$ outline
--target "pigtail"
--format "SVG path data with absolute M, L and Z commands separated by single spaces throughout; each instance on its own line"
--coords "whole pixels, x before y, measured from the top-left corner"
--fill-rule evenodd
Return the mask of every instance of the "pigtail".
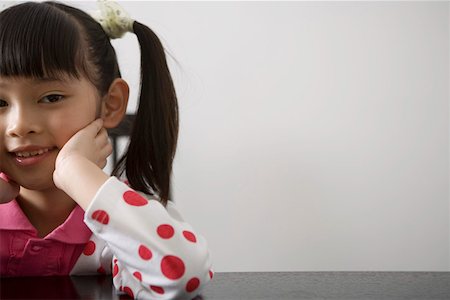
M 128 181 L 133 189 L 149 194 L 158 193 L 161 203 L 165 206 L 170 196 L 172 165 L 176 150 L 179 123 L 177 98 L 174 86 L 166 60 L 164 49 L 159 39 L 151 29 L 135 20 L 133 28 L 139 42 L 141 51 L 141 88 L 139 98 L 139 104 L 130 138 L 128 149 L 119 161 L 112 174 L 116 176 L 122 174 L 125 168 Z

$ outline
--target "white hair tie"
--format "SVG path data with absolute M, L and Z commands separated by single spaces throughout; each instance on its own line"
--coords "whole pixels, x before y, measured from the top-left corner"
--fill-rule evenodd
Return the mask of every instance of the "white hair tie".
M 98 0 L 97 2 L 100 9 L 91 13 L 91 16 L 98 22 L 99 22 L 106 33 L 111 39 L 121 38 L 126 32 L 133 32 L 133 26 L 134 20 L 130 18 L 128 14 L 117 2 L 108 0 Z

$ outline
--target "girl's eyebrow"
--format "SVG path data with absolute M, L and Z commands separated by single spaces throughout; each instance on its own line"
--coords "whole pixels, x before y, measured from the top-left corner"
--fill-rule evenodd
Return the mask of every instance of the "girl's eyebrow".
M 63 85 L 66 85 L 67 83 L 64 79 L 60 79 L 51 77 L 44 77 L 42 78 L 34 78 L 32 81 L 32 83 L 37 84 L 54 83 L 59 83 Z

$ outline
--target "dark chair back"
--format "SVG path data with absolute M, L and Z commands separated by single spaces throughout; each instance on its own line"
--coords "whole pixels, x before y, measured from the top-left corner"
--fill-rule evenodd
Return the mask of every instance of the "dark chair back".
M 115 166 L 118 160 L 118 139 L 121 137 L 127 137 L 130 135 L 132 128 L 134 122 L 135 116 L 134 114 L 126 114 L 124 118 L 120 124 L 115 128 L 109 129 L 108 131 L 109 135 L 112 140 L 113 154 L 112 152 L 113 158 L 113 162 L 114 166 Z

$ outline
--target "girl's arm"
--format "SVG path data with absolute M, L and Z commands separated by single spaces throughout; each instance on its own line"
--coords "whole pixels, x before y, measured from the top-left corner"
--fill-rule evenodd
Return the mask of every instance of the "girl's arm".
M 95 196 L 85 213 L 85 222 L 94 234 L 71 273 L 75 275 L 90 274 L 99 272 L 112 273 L 114 284 L 117 290 L 122 291 L 137 299 L 193 299 L 211 281 L 213 274 L 209 249 L 205 238 L 188 223 L 184 221 L 173 201 L 168 201 L 166 208 L 156 199 L 135 191 L 115 177 L 111 177 L 102 186 Z
M 112 152 L 112 147 L 108 139 L 108 135 L 101 119 L 97 119 L 86 127 L 75 134 L 64 146 L 58 154 L 55 164 L 55 170 L 53 176 L 54 182 L 57 187 L 65 192 L 85 210 L 88 206 L 101 186 L 108 180 L 109 176 L 104 173 L 101 169 L 106 166 L 107 158 Z
M 59 168 L 64 175 L 59 180 L 59 188 L 61 189 L 73 199 L 85 210 L 86 210 L 99 189 L 110 177 L 106 174 L 95 164 L 91 161 L 81 156 L 76 155 L 64 163 L 64 167 Z
M 12 200 L 17 197 L 19 193 L 20 187 L 18 184 L 7 178 L 5 174 L 0 172 L 0 204 L 8 202 Z
M 54 177 L 55 184 L 75 200 L 85 211 L 85 223 L 102 242 L 97 244 L 94 240 L 89 241 L 74 270 L 75 274 L 82 274 L 93 269 L 111 272 L 111 263 L 114 284 L 116 288 L 136 298 L 180 299 L 193 299 L 213 277 L 209 251 L 205 238 L 193 229 L 191 225 L 185 222 L 170 200 L 165 208 L 157 199 L 150 200 L 135 191 L 114 177 L 109 177 L 101 169 L 106 163 L 106 158 L 110 151 L 106 143 L 108 137 L 102 134 L 102 121 L 95 121 L 70 139 L 58 155 Z M 106 243 L 106 248 L 101 247 L 102 243 Z

